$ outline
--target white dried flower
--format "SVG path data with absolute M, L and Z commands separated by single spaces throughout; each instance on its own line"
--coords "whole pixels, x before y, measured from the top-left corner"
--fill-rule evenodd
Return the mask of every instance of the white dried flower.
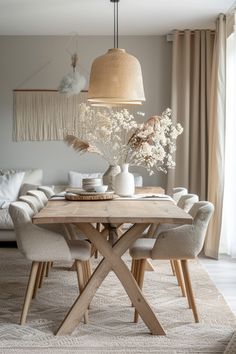
M 141 166 L 146 168 L 150 175 L 157 171 L 167 172 L 167 169 L 175 167 L 174 157 L 174 153 L 176 149 L 176 138 L 183 132 L 183 128 L 179 123 L 174 126 L 171 119 L 171 110 L 167 109 L 159 116 L 153 116 L 148 119 L 147 122 L 138 124 L 135 120 L 133 115 L 126 109 L 117 110 L 109 109 L 97 110 L 83 103 L 80 106 L 80 114 L 79 119 L 76 123 L 77 134 L 82 141 L 87 141 L 90 146 L 96 147 L 100 154 L 111 164 L 120 164 L 126 162 L 135 165 Z

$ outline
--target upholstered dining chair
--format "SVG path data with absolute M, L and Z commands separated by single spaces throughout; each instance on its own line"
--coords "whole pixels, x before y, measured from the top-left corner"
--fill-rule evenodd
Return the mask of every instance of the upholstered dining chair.
M 177 204 L 177 206 L 184 210 L 185 212 L 189 212 L 192 207 L 195 203 L 199 201 L 199 197 L 195 194 L 186 194 L 181 196 Z M 163 231 L 179 226 L 178 224 L 170 224 L 167 223 L 158 225 L 153 237 L 156 237 Z
M 176 203 L 178 203 L 179 200 L 181 196 L 186 194 L 188 193 L 188 189 L 184 187 L 175 187 L 174 189 L 173 187 L 172 196 L 173 198 Z
M 177 203 L 177 206 L 184 210 L 184 211 L 189 212 L 191 208 L 194 204 L 195 203 L 199 201 L 199 197 L 195 194 L 183 194 L 179 199 Z M 170 260 L 170 263 L 173 275 L 176 276 L 179 287 L 180 286 L 182 293 L 183 296 L 186 296 L 185 286 L 184 286 L 181 268 L 180 263 L 180 261 L 176 260 Z M 170 229 L 176 227 L 180 226 L 176 224 L 160 224 L 157 228 L 154 237 L 156 237 L 162 232 Z
M 188 269 L 188 260 L 196 258 L 200 252 L 203 246 L 208 225 L 214 210 L 214 207 L 212 203 L 206 201 L 202 201 L 194 204 L 189 212 L 193 219 L 193 225 L 184 225 L 161 232 L 156 239 L 150 238 L 141 238 L 136 240 L 130 249 L 130 254 L 136 264 L 136 269 L 138 270 L 134 275 L 139 286 L 142 288 L 143 286 L 146 259 L 159 260 L 180 260 L 183 273 L 183 275 L 189 306 L 193 312 L 195 322 L 199 322 L 199 318 L 191 285 L 189 272 Z M 136 310 L 135 313 L 134 321 L 138 322 L 138 314 Z
M 74 237 L 71 233 L 74 228 L 74 232 L 76 232 L 76 228 L 74 225 L 54 224 L 41 224 L 40 227 L 50 231 L 55 232 L 63 236 L 67 240 L 77 240 L 75 239 L 84 240 L 88 240 L 84 237 Z M 33 298 L 36 297 L 37 290 L 42 287 L 43 281 L 45 276 L 48 277 L 51 268 L 53 264 L 51 260 L 50 262 L 42 262 L 38 270 L 38 276 L 39 280 L 36 284 L 33 294 Z M 19 200 L 27 203 L 35 213 L 39 212 L 42 208 L 42 203 L 36 196 L 30 195 L 24 195 L 19 198 Z M 91 264 L 89 260 L 82 263 L 83 277 L 85 283 L 87 283 L 92 274 Z M 76 261 L 73 265 L 73 270 L 76 270 Z
M 40 202 L 42 206 L 42 207 L 46 205 L 48 201 L 48 199 L 44 192 L 39 190 L 29 190 L 28 192 L 27 190 L 27 195 L 30 195 L 36 197 Z
M 54 188 L 52 188 L 48 186 L 40 186 L 39 185 L 38 190 L 42 191 L 46 196 L 48 200 L 49 199 L 55 195 L 55 193 L 53 189 Z
M 65 238 L 61 235 L 51 231 L 42 228 L 32 224 L 32 217 L 34 213 L 27 203 L 19 201 L 12 203 L 9 208 L 9 211 L 14 224 L 16 235 L 17 244 L 20 251 L 26 258 L 32 262 L 24 303 L 21 315 L 20 324 L 24 324 L 25 323 L 30 304 L 36 284 L 39 280 L 37 276 L 39 268 L 43 262 L 56 261 L 76 261 L 77 274 L 80 291 L 82 291 L 84 287 L 83 273 L 81 265 L 83 261 L 88 261 L 91 253 L 91 246 L 89 242 L 76 240 L 66 242 Z M 86 322 L 87 320 L 87 313 L 86 315 Z
M 50 230 L 61 234 L 68 240 L 87 240 L 87 238 L 79 231 L 75 225 L 71 224 L 48 224 L 46 225 L 40 225 L 43 227 Z M 38 211 L 47 204 L 48 200 L 55 194 L 52 188 L 48 186 L 39 186 L 37 190 L 31 190 L 27 192 L 27 194 L 34 197 L 38 199 L 41 205 L 41 207 Z M 92 273 L 91 265 L 90 260 L 82 263 L 84 264 L 82 266 L 84 275 L 86 275 L 86 282 L 87 282 Z M 43 265 L 42 278 L 40 285 L 41 286 L 44 275 L 47 275 L 50 268 L 50 263 L 48 263 Z M 76 266 L 74 262 L 72 269 L 76 271 Z
M 42 208 L 42 204 L 40 200 L 34 196 L 32 195 L 23 195 L 19 197 L 19 200 L 28 204 L 33 211 L 35 213 L 39 212 Z

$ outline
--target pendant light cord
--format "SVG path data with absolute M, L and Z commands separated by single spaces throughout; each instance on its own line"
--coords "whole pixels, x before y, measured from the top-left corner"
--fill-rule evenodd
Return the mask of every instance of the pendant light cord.
M 119 0 L 118 1 L 114 1 L 114 48 L 118 48 L 118 28 L 119 30 L 118 23 L 118 4 Z

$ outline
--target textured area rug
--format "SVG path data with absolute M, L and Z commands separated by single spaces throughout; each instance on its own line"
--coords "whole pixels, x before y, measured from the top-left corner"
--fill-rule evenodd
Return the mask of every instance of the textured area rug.
M 65 336 L 54 336 L 53 333 L 57 328 L 78 294 L 76 272 L 68 270 L 69 264 L 56 264 L 45 281 L 42 288 L 38 292 L 37 298 L 32 301 L 26 325 L 22 326 L 18 325 L 26 286 L 30 268 L 30 263 L 25 260 L 16 249 L 0 249 L 0 354 L 13 353 L 26 354 L 30 353 L 63 354 L 87 353 L 91 354 L 126 353 L 164 353 L 168 354 L 197 353 L 223 353 L 236 327 L 236 321 L 234 316 L 200 264 L 194 261 L 189 263 L 195 295 L 200 317 L 200 323 L 194 323 L 192 312 L 188 308 L 186 299 L 182 297 L 180 289 L 177 285 L 176 279 L 171 273 L 169 262 L 158 261 L 154 263 L 156 272 L 146 272 L 144 288 L 144 292 L 167 334 L 166 336 L 151 336 L 141 319 L 138 324 L 132 323 L 133 313 L 128 297 L 113 272 L 109 274 L 93 299 L 89 313 L 89 325 L 81 323 L 71 335 Z M 126 261 L 130 264 L 130 259 L 126 255 Z

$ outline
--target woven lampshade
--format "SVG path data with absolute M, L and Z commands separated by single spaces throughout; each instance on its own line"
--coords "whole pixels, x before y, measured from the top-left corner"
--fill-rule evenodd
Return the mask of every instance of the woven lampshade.
M 100 105 L 113 104 L 122 104 L 126 105 L 133 104 L 141 104 L 145 99 L 143 84 L 141 67 L 137 58 L 129 54 L 124 49 L 116 48 L 109 49 L 107 53 L 95 59 L 92 65 L 90 76 L 90 80 L 88 94 L 88 99 L 90 102 L 99 103 Z

